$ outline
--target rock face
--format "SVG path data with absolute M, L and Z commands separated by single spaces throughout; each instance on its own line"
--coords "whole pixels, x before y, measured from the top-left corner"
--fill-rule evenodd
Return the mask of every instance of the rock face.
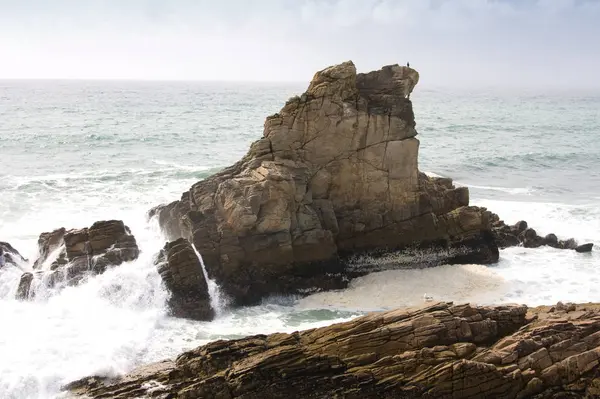
M 158 255 L 155 262 L 160 276 L 171 294 L 168 304 L 173 316 L 189 318 L 199 320 L 212 320 L 214 316 L 214 311 L 211 307 L 207 283 L 199 260 L 192 246 L 186 239 L 181 238 L 173 242 L 167 243 Z
M 234 165 L 194 185 L 177 201 L 151 210 L 150 214 L 157 217 L 163 230 L 171 240 L 183 237 L 194 243 L 204 259 L 207 270 L 236 305 L 255 303 L 268 294 L 305 292 L 309 289 L 341 288 L 353 277 L 373 271 L 368 268 L 347 270 L 345 259 L 358 255 L 411 248 L 439 248 L 449 254 L 441 262 L 493 263 L 498 260 L 498 251 L 490 231 L 490 213 L 481 208 L 468 207 L 469 197 L 467 188 L 455 188 L 450 179 L 430 178 L 418 171 L 418 141 L 411 101 L 407 98 L 419 80 L 418 72 L 410 68 L 393 65 L 365 74 L 357 74 L 353 62 L 347 62 L 316 73 L 305 94 L 289 100 L 280 112 L 266 119 L 263 138 L 253 143 L 245 157 Z
M 0 241 L 0 248 L 5 260 L 6 264 L 16 265 L 17 263 L 24 262 L 28 262 L 13 246 L 7 242 Z
M 559 240 L 557 236 L 552 233 L 548 234 L 544 237 L 539 236 L 535 230 L 529 227 L 527 221 L 520 221 L 511 226 L 504 223 L 497 214 L 492 214 L 492 230 L 494 237 L 500 248 L 504 248 L 521 245 L 526 248 L 536 248 L 546 245 L 554 248 L 563 249 L 571 249 L 577 252 L 590 252 L 593 247 L 593 243 L 588 243 L 580 245 L 572 238 L 565 240 Z
M 96 274 L 103 273 L 108 266 L 115 266 L 125 262 L 137 259 L 139 252 L 135 238 L 121 220 L 98 221 L 88 228 L 69 230 L 62 228 L 46 233 L 41 234 L 38 241 L 39 255 L 33 266 L 36 273 L 42 276 L 47 275 L 44 281 L 52 287 L 59 281 L 65 281 L 69 284 L 76 284 L 89 273 Z M 17 296 L 22 292 L 30 293 L 27 282 L 31 283 L 32 278 L 22 275 Z
M 142 368 L 127 376 L 113 380 L 97 377 L 86 378 L 66 386 L 74 396 L 83 395 L 90 398 L 124 398 L 144 396 L 166 398 L 332 398 L 589 398 L 600 397 L 600 312 L 597 306 L 550 313 L 543 309 L 528 309 L 523 306 L 476 307 L 440 303 L 422 310 L 375 313 L 341 324 L 290 334 L 260 335 L 232 341 L 218 341 L 182 354 L 174 361 L 167 361 Z

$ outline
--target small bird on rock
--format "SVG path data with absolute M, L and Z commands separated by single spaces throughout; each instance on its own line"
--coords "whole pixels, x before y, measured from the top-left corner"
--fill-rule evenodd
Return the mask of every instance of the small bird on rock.
M 433 301 L 433 297 L 428 295 L 425 293 L 423 296 L 423 300 L 427 302 L 429 302 Z

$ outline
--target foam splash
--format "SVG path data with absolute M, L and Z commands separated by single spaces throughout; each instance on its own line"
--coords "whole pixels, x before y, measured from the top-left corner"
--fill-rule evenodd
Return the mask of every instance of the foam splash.
M 216 316 L 218 317 L 222 315 L 226 309 L 228 304 L 228 300 L 214 279 L 210 279 L 204 263 L 203 259 L 201 255 L 196 248 L 196 247 L 192 242 L 192 247 L 201 265 L 203 274 L 208 286 L 208 291 L 210 298 L 211 306 L 215 312 Z
M 464 187 L 473 188 L 481 190 L 496 191 L 516 195 L 531 195 L 535 192 L 534 188 L 526 187 L 527 188 L 513 187 L 486 186 L 468 184 L 457 181 L 455 181 L 454 184 L 459 187 Z
M 499 215 L 507 224 L 513 224 L 520 220 L 526 220 L 530 227 L 534 228 L 539 235 L 554 233 L 561 239 L 574 237 L 579 243 L 596 241 L 600 239 L 600 201 L 590 201 L 584 204 L 567 204 L 547 202 L 506 201 L 482 199 L 471 200 L 472 205 L 486 207 Z

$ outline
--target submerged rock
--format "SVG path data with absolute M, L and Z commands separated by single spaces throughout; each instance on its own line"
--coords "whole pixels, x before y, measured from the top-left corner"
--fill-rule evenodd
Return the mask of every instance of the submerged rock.
M 173 361 L 166 361 L 143 367 L 126 376 L 114 379 L 99 376 L 84 378 L 65 387 L 72 395 L 92 398 L 166 397 L 189 398 L 401 398 L 500 398 L 591 398 L 600 396 L 600 368 L 598 357 L 600 350 L 600 312 L 597 305 L 573 306 L 570 311 L 550 314 L 543 307 L 532 309 L 522 306 L 480 307 L 441 303 L 419 310 L 398 310 L 370 314 L 345 323 L 289 334 L 279 333 L 249 337 L 237 340 L 213 342 L 180 355 Z
M 155 261 L 159 273 L 171 295 L 168 302 L 169 307 L 173 316 L 208 321 L 213 319 L 215 314 L 211 306 L 207 283 L 203 273 L 201 264 L 191 244 L 185 239 L 181 238 L 175 241 L 167 243 L 158 255 Z
M 289 100 L 280 112 L 266 119 L 263 137 L 252 144 L 248 153 L 238 163 L 192 186 L 178 201 L 152 209 L 149 214 L 157 217 L 163 230 L 171 240 L 184 237 L 194 244 L 204 259 L 207 270 L 236 305 L 251 304 L 270 294 L 302 293 L 312 289 L 344 288 L 350 278 L 373 271 L 366 267 L 358 271 L 348 269 L 348 259 L 375 251 L 394 251 L 412 248 L 439 248 L 451 263 L 492 263 L 498 260 L 498 251 L 490 231 L 490 213 L 483 208 L 469 207 L 468 189 L 454 187 L 450 179 L 428 177 L 418 171 L 418 142 L 411 100 L 407 98 L 419 80 L 419 74 L 411 68 L 393 65 L 365 74 L 357 74 L 353 62 L 346 62 L 316 73 L 306 92 Z
M 42 276 L 50 274 L 49 278 L 45 279 L 50 285 L 66 280 L 68 284 L 76 284 L 87 275 L 103 273 L 108 266 L 116 266 L 124 262 L 131 261 L 137 259 L 139 252 L 135 238 L 121 220 L 98 221 L 88 228 L 68 230 L 64 228 L 41 234 L 38 241 L 39 251 L 39 256 L 32 267 Z

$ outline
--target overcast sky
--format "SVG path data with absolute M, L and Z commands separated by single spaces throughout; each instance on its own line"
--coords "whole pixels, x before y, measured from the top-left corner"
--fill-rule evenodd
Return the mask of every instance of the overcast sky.
M 430 86 L 523 86 L 600 87 L 600 0 L 51 0 L 0 0 L 0 78 L 53 78 L 154 79 L 260 81 L 307 81 L 318 68 L 352 59 L 360 71 L 367 71 L 386 64 L 410 62 L 421 74 L 423 84 Z

